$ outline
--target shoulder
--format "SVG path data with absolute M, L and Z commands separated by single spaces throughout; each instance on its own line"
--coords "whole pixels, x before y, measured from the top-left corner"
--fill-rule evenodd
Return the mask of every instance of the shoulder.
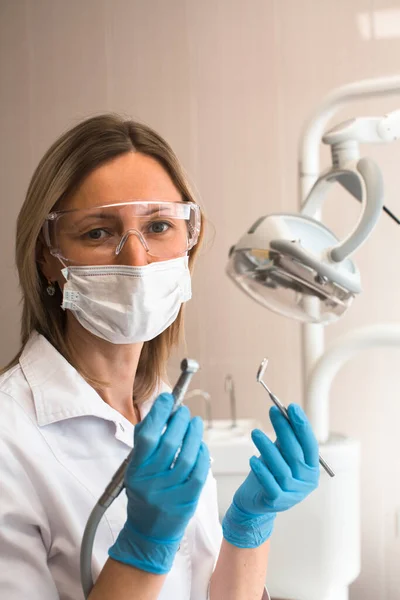
M 28 384 L 19 363 L 7 371 L 0 376 L 0 409 L 1 419 L 0 430 L 12 426 L 20 425 L 22 420 L 28 424 L 31 420 L 36 421 L 35 411 L 32 399 L 32 391 Z
M 47 452 L 36 423 L 35 411 L 29 387 L 24 385 L 24 378 L 20 372 L 20 368 L 16 366 L 0 376 L 0 444 L 1 466 L 2 494 L 0 494 L 0 504 L 4 513 L 4 506 L 15 504 L 15 495 L 24 494 L 29 498 L 32 505 L 34 501 L 31 477 L 28 473 L 33 473 L 35 462 L 38 468 L 42 468 L 43 460 L 47 460 Z M 23 506 L 21 500 L 19 505 Z
M 18 363 L 13 366 L 0 375 L 0 411 L 1 417 L 0 427 L 7 421 L 11 419 L 21 419 L 24 415 L 27 420 L 32 419 L 34 424 L 37 424 L 36 413 L 33 394 L 33 385 L 38 384 L 34 379 L 31 383 L 27 377 L 26 370 L 36 370 L 31 368 L 32 358 L 38 356 L 45 362 L 43 369 L 44 376 L 48 376 L 49 367 L 49 363 L 46 351 L 49 344 L 39 333 L 33 332 L 21 352 Z M 27 369 L 24 370 L 24 362 L 27 363 Z
M 18 363 L 2 373 L 0 376 L 0 392 L 9 393 L 13 386 L 18 380 L 21 377 L 22 373 L 20 365 Z
M 32 391 L 19 364 L 0 375 L 0 441 L 3 472 L 5 467 L 5 461 L 12 462 L 16 469 L 15 461 L 25 468 L 35 460 L 40 465 L 42 459 L 47 459 L 48 452 L 46 444 L 38 426 L 36 410 Z

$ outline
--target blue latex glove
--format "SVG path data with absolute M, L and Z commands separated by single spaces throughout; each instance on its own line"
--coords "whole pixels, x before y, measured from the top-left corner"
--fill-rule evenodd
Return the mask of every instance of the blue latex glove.
M 223 520 L 223 534 L 225 539 L 236 547 L 251 548 L 259 546 L 270 537 L 277 512 L 285 511 L 300 502 L 318 486 L 320 470 L 318 444 L 304 411 L 296 403 L 287 407 L 291 426 L 275 405 L 270 408 L 270 418 L 278 439 L 273 443 L 262 431 L 255 429 L 252 433 L 252 440 L 260 452 L 260 457 L 250 457 L 251 472 L 236 492 L 232 503 Z
M 152 573 L 163 574 L 169 571 L 188 522 L 194 513 L 209 470 L 209 458 L 208 449 L 202 441 L 203 425 L 199 417 L 191 418 L 187 407 L 181 406 L 169 419 L 173 405 L 173 398 L 171 394 L 164 393 L 159 396 L 143 421 L 135 426 L 134 437 L 134 450 L 125 475 L 125 482 L 128 501 L 127 512 L 127 520 L 114 545 L 109 550 L 109 556 L 116 560 Z M 171 466 L 180 447 L 181 449 L 173 468 Z

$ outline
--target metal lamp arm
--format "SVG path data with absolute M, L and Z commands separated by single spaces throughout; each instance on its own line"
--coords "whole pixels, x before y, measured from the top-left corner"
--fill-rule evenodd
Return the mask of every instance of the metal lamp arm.
M 400 325 L 396 323 L 380 323 L 355 329 L 337 338 L 313 366 L 308 376 L 306 403 L 308 416 L 312 423 L 315 434 L 320 443 L 324 443 L 329 439 L 330 423 L 330 413 L 329 409 L 330 401 L 330 392 L 333 381 L 342 366 L 360 353 L 370 348 L 387 347 L 393 347 L 400 348 Z
M 301 133 L 298 153 L 299 171 L 299 208 L 301 209 L 305 200 L 320 174 L 320 147 L 321 139 L 328 126 L 329 122 L 339 109 L 351 102 L 372 98 L 400 95 L 400 75 L 353 82 L 335 89 L 328 93 L 314 110 L 305 124 Z M 307 378 L 314 364 L 323 355 L 325 348 L 324 325 L 306 324 L 302 328 L 301 342 L 302 354 L 302 365 L 305 407 L 307 415 L 309 411 L 309 401 L 307 391 Z M 313 426 L 317 416 L 323 416 L 325 406 L 319 406 L 311 418 Z M 389 212 L 384 206 L 384 211 Z
M 338 110 L 349 102 L 375 97 L 386 97 L 394 95 L 400 95 L 400 75 L 364 80 L 344 85 L 331 91 L 316 108 L 303 127 L 299 147 L 299 173 L 300 195 L 300 207 L 319 175 L 320 169 L 319 151 L 321 139 L 328 123 Z
M 319 211 L 327 193 L 336 183 L 340 183 L 362 203 L 362 210 L 356 225 L 346 238 L 326 251 L 326 258 L 334 263 L 342 261 L 353 253 L 370 235 L 378 220 L 383 206 L 384 191 L 383 180 L 379 167 L 371 159 L 364 158 L 348 163 L 345 168 L 339 168 L 333 167 L 321 175 L 311 190 L 300 213 L 312 217 Z
M 387 143 L 395 141 L 400 138 L 400 110 L 396 110 L 382 117 L 361 117 L 348 120 L 334 127 L 324 134 L 322 138 L 323 143 L 333 146 L 348 141 L 352 141 L 360 143 Z

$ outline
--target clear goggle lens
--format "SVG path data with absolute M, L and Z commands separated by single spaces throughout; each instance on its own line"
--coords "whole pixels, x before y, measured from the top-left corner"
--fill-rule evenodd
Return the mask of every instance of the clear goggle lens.
M 166 260 L 182 256 L 196 244 L 200 231 L 200 210 L 198 205 L 190 202 L 176 202 L 133 201 L 82 209 L 76 209 L 52 212 L 47 216 L 44 226 L 45 240 L 52 254 L 71 262 L 79 264 L 108 264 L 114 261 L 131 235 L 138 237 L 148 254 L 154 257 Z

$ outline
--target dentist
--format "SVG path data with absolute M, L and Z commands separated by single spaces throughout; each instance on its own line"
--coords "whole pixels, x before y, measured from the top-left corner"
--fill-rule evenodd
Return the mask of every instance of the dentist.
M 149 127 L 108 114 L 86 119 L 60 137 L 46 153 L 34 173 L 17 222 L 16 259 L 22 295 L 21 350 L 0 375 L 0 595 L 8 600 L 78 600 L 84 597 L 80 586 L 79 557 L 82 535 L 91 510 L 118 466 L 135 447 L 125 478 L 126 489 L 109 508 L 98 529 L 93 554 L 94 586 L 89 600 L 261 600 L 264 588 L 270 538 L 277 513 L 291 508 L 317 487 L 319 478 L 318 445 L 303 411 L 296 405 L 289 406 L 290 426 L 274 406 L 269 413 L 278 439 L 274 444 L 258 429 L 252 435 L 260 456 L 251 458 L 249 474 L 236 493 L 220 528 L 215 484 L 209 465 L 208 449 L 202 440 L 202 421 L 182 406 L 171 416 L 173 399 L 165 382 L 167 358 L 182 329 L 182 306 L 191 296 L 191 269 L 202 237 L 201 216 L 179 162 L 167 143 Z M 174 467 L 170 468 L 179 447 L 181 451 Z

